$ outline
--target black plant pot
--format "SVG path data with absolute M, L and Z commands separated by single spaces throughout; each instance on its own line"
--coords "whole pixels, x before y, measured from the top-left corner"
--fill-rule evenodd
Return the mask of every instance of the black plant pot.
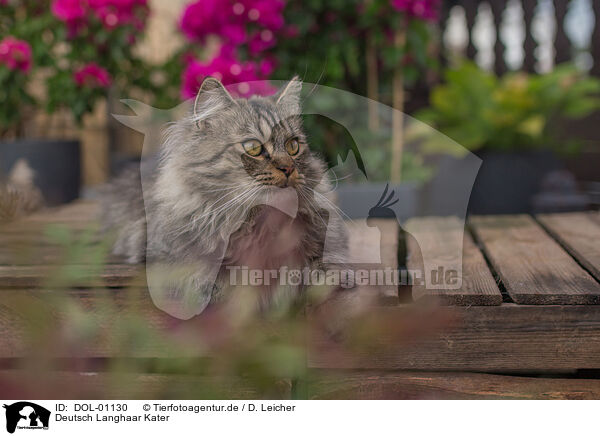
M 483 160 L 473 188 L 469 204 L 469 212 L 475 214 L 495 214 L 528 213 L 533 211 L 533 197 L 540 191 L 542 181 L 547 174 L 553 171 L 562 169 L 564 165 L 551 151 L 519 151 L 511 152 L 481 151 L 476 154 Z
M 547 174 L 563 167 L 561 161 L 550 151 L 526 151 L 504 152 L 485 150 L 476 152 L 482 162 L 474 182 L 473 181 L 474 155 L 463 158 L 445 156 L 441 157 L 436 168 L 436 176 L 428 184 L 423 194 L 430 204 L 428 210 L 430 215 L 432 210 L 441 215 L 463 213 L 465 205 L 460 201 L 457 208 L 456 200 L 461 198 L 460 192 L 471 192 L 467 211 L 472 214 L 500 214 L 529 213 L 533 212 L 533 197 L 540 192 L 542 181 Z
M 48 206 L 53 206 L 69 202 L 79 197 L 81 173 L 80 160 L 80 141 L 58 140 L 24 140 L 9 142 L 0 142 L 0 173 L 7 176 L 17 161 L 23 159 L 35 173 L 34 183 L 41 191 Z

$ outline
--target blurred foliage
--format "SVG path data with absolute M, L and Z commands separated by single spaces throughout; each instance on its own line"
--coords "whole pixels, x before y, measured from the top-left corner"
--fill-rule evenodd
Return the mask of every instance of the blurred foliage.
M 391 106 L 393 69 L 401 64 L 406 88 L 413 86 L 425 71 L 437 68 L 435 58 L 429 55 L 432 25 L 424 20 L 408 19 L 401 13 L 391 8 L 389 0 L 374 0 L 370 2 L 359 0 L 308 0 L 303 2 L 289 2 L 284 12 L 287 23 L 292 24 L 297 31 L 297 37 L 279 40 L 273 51 L 278 62 L 273 78 L 285 80 L 297 74 L 305 81 L 338 88 L 361 95 L 367 95 L 367 41 L 372 41 L 372 49 L 376 54 L 377 66 L 378 94 L 374 97 L 380 102 Z M 345 128 L 324 117 L 314 117 L 306 121 L 306 128 L 311 141 L 311 148 L 321 153 L 332 167 L 336 164 L 338 156 L 344 158 L 350 150 L 356 150 L 356 145 Z M 390 137 L 383 138 L 377 132 L 366 129 L 362 132 L 356 132 L 360 137 L 360 152 L 368 170 L 369 181 L 389 180 Z M 423 181 L 429 177 L 431 170 L 423 164 L 422 159 L 409 151 L 403 159 L 403 180 Z M 407 32 L 404 46 L 396 46 L 393 42 L 393 32 L 403 26 Z M 335 105 L 344 105 L 339 102 L 328 102 Z M 368 114 L 358 114 L 364 118 Z
M 542 75 L 527 74 L 520 72 L 509 73 L 499 78 L 480 69 L 472 63 L 465 63 L 459 68 L 445 72 L 445 82 L 432 90 L 429 107 L 419 112 L 415 117 L 439 130 L 469 150 L 523 150 L 550 149 L 559 152 L 575 152 L 580 145 L 578 141 L 567 136 L 561 129 L 564 120 L 583 118 L 600 108 L 600 79 L 587 76 L 570 64 L 562 64 L 550 73 Z M 432 140 L 423 144 L 423 148 L 430 152 L 445 152 L 443 144 Z
M 145 90 L 148 86 L 148 68 L 145 62 L 134 53 L 135 46 L 144 36 L 147 10 L 141 6 L 135 21 L 121 21 L 114 25 L 108 25 L 102 17 L 84 5 L 87 14 L 80 22 L 74 23 L 61 20 L 53 16 L 54 20 L 53 27 L 54 31 L 53 40 L 55 44 L 46 47 L 53 59 L 52 66 L 46 83 L 47 91 L 46 109 L 51 113 L 60 108 L 65 108 L 71 111 L 76 121 L 81 125 L 84 115 L 93 111 L 97 102 L 107 97 L 110 92 L 120 96 L 128 96 L 137 91 Z M 100 86 L 78 82 L 73 76 L 86 65 L 96 65 L 107 72 L 110 78 L 110 84 Z
M 53 58 L 47 47 L 53 38 L 53 18 L 49 11 L 49 0 L 20 0 L 17 2 L 11 1 L 0 6 L 0 39 L 9 36 L 25 41 L 31 46 L 33 66 L 47 67 L 53 64 Z M 23 122 L 37 102 L 29 91 L 28 86 L 31 77 L 30 72 L 25 72 L 17 69 L 12 70 L 0 64 L 0 118 L 0 137 L 10 134 L 14 136 L 20 136 L 23 132 L 24 127 Z
M 296 37 L 280 40 L 274 50 L 278 63 L 273 78 L 285 80 L 298 73 L 305 81 L 336 87 L 366 96 L 366 45 L 368 37 L 373 38 L 378 64 L 378 77 L 380 84 L 378 99 L 383 103 L 391 104 L 391 77 L 394 69 L 398 64 L 402 64 L 406 87 L 412 86 L 423 72 L 436 67 L 436 60 L 430 55 L 431 24 L 423 20 L 408 19 L 401 13 L 392 9 L 389 0 L 374 0 L 368 3 L 361 0 L 309 0 L 302 2 L 289 2 L 284 12 L 286 21 L 294 26 L 298 33 Z M 400 27 L 405 27 L 407 37 L 404 45 L 400 47 L 394 45 L 392 39 L 393 32 Z
M 106 98 L 111 91 L 119 95 L 129 96 L 148 90 L 153 90 L 150 78 L 153 70 L 134 54 L 135 44 L 144 37 L 144 30 L 129 23 L 120 23 L 116 26 L 108 26 L 97 16 L 90 14 L 75 26 L 70 22 L 64 22 L 52 14 L 50 0 L 11 0 L 0 6 L 0 36 L 8 35 L 27 42 L 32 49 L 32 66 L 29 72 L 8 69 L 0 65 L 0 129 L 0 136 L 18 137 L 24 135 L 23 127 L 37 108 L 44 108 L 51 114 L 62 108 L 72 113 L 75 120 L 81 124 L 85 115 L 93 111 L 97 103 Z M 111 85 L 101 86 L 78 83 L 74 75 L 85 66 L 93 64 L 108 72 Z M 38 98 L 33 97 L 30 84 L 46 83 L 43 92 L 37 92 Z

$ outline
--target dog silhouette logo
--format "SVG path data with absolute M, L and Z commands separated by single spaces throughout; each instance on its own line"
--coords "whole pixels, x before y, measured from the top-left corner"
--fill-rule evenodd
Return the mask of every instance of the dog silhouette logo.
M 6 429 L 10 434 L 14 433 L 16 429 L 48 429 L 51 412 L 43 407 L 31 402 L 22 401 L 8 405 L 4 405 L 6 417 Z

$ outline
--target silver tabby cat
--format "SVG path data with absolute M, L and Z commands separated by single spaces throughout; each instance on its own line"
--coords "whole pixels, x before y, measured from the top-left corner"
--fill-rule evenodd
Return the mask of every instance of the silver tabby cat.
M 327 194 L 330 190 L 324 162 L 310 150 L 302 126 L 300 100 L 301 83 L 296 77 L 273 96 L 234 99 L 218 80 L 209 78 L 203 82 L 191 114 L 168 129 L 155 170 L 143 171 L 141 185 L 139 171 L 128 171 L 110 184 L 103 209 L 105 224 L 118 231 L 113 253 L 126 257 L 127 261 L 181 266 L 171 283 L 163 291 L 174 295 L 191 292 L 197 314 L 210 303 L 235 294 L 235 287 L 230 286 L 230 266 L 236 265 L 263 270 L 287 268 L 338 268 L 344 264 L 347 247 L 345 228 Z M 293 194 L 295 214 L 284 213 L 285 207 L 273 207 L 265 197 L 273 196 L 274 190 Z M 261 304 L 272 300 L 273 289 L 266 289 Z M 323 263 L 325 238 L 327 242 L 329 266 Z

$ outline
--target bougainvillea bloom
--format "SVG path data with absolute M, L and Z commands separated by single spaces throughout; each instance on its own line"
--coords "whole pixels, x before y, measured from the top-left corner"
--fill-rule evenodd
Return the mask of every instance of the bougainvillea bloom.
M 186 6 L 180 21 L 180 27 L 185 36 L 192 41 L 204 41 L 208 35 L 215 35 L 221 38 L 224 43 L 241 44 L 247 42 L 247 33 L 251 25 L 258 32 L 266 30 L 272 33 L 281 30 L 284 24 L 283 14 L 284 2 L 280 0 L 199 0 Z
M 67 22 L 74 22 L 81 19 L 85 16 L 86 12 L 86 2 L 79 0 L 54 0 L 51 6 L 51 10 L 54 15 L 62 21 Z
M 89 63 L 75 72 L 73 77 L 77 85 L 81 87 L 96 88 L 106 88 L 110 86 L 111 80 L 110 74 L 105 69 L 94 63 Z
M 180 29 L 190 41 L 204 43 L 208 36 L 217 37 L 221 43 L 221 50 L 213 59 L 203 62 L 193 59 L 186 59 L 187 66 L 182 77 L 182 95 L 185 99 L 194 97 L 205 77 L 212 76 L 220 80 L 226 85 L 232 85 L 231 92 L 245 98 L 253 94 L 266 95 L 272 93 L 274 89 L 265 80 L 272 74 L 275 64 L 274 60 L 265 56 L 265 51 L 276 45 L 278 36 L 286 37 L 297 34 L 297 29 L 293 29 L 290 34 L 284 26 L 283 10 L 285 5 L 284 0 L 196 0 L 185 7 L 180 22 Z M 240 53 L 245 56 L 245 61 L 240 61 Z M 246 50 L 238 50 L 243 46 Z
M 247 97 L 251 95 L 267 95 L 273 93 L 273 88 L 265 81 L 266 75 L 262 72 L 266 70 L 269 72 L 270 65 L 263 65 L 252 62 L 244 62 L 237 60 L 226 47 L 218 55 L 208 62 L 203 62 L 195 60 L 191 60 L 188 65 L 183 74 L 182 83 L 182 96 L 185 98 L 193 98 L 197 93 L 203 80 L 208 76 L 212 76 L 219 80 L 225 85 L 232 85 L 230 91 L 235 95 L 243 97 Z
M 10 36 L 3 39 L 0 43 L 0 63 L 6 65 L 9 69 L 22 71 L 26 73 L 30 70 L 32 62 L 32 53 L 31 46 L 25 41 Z
M 441 1 L 439 0 L 391 0 L 392 6 L 397 10 L 405 13 L 410 17 L 431 21 L 437 20 L 439 8 Z
M 111 29 L 120 26 L 131 25 L 137 30 L 142 30 L 145 26 L 146 19 L 149 14 L 148 0 L 53 0 L 51 8 L 52 12 L 57 18 L 66 23 L 71 34 L 75 33 L 86 24 L 86 21 L 93 17 L 98 18 L 106 28 Z

